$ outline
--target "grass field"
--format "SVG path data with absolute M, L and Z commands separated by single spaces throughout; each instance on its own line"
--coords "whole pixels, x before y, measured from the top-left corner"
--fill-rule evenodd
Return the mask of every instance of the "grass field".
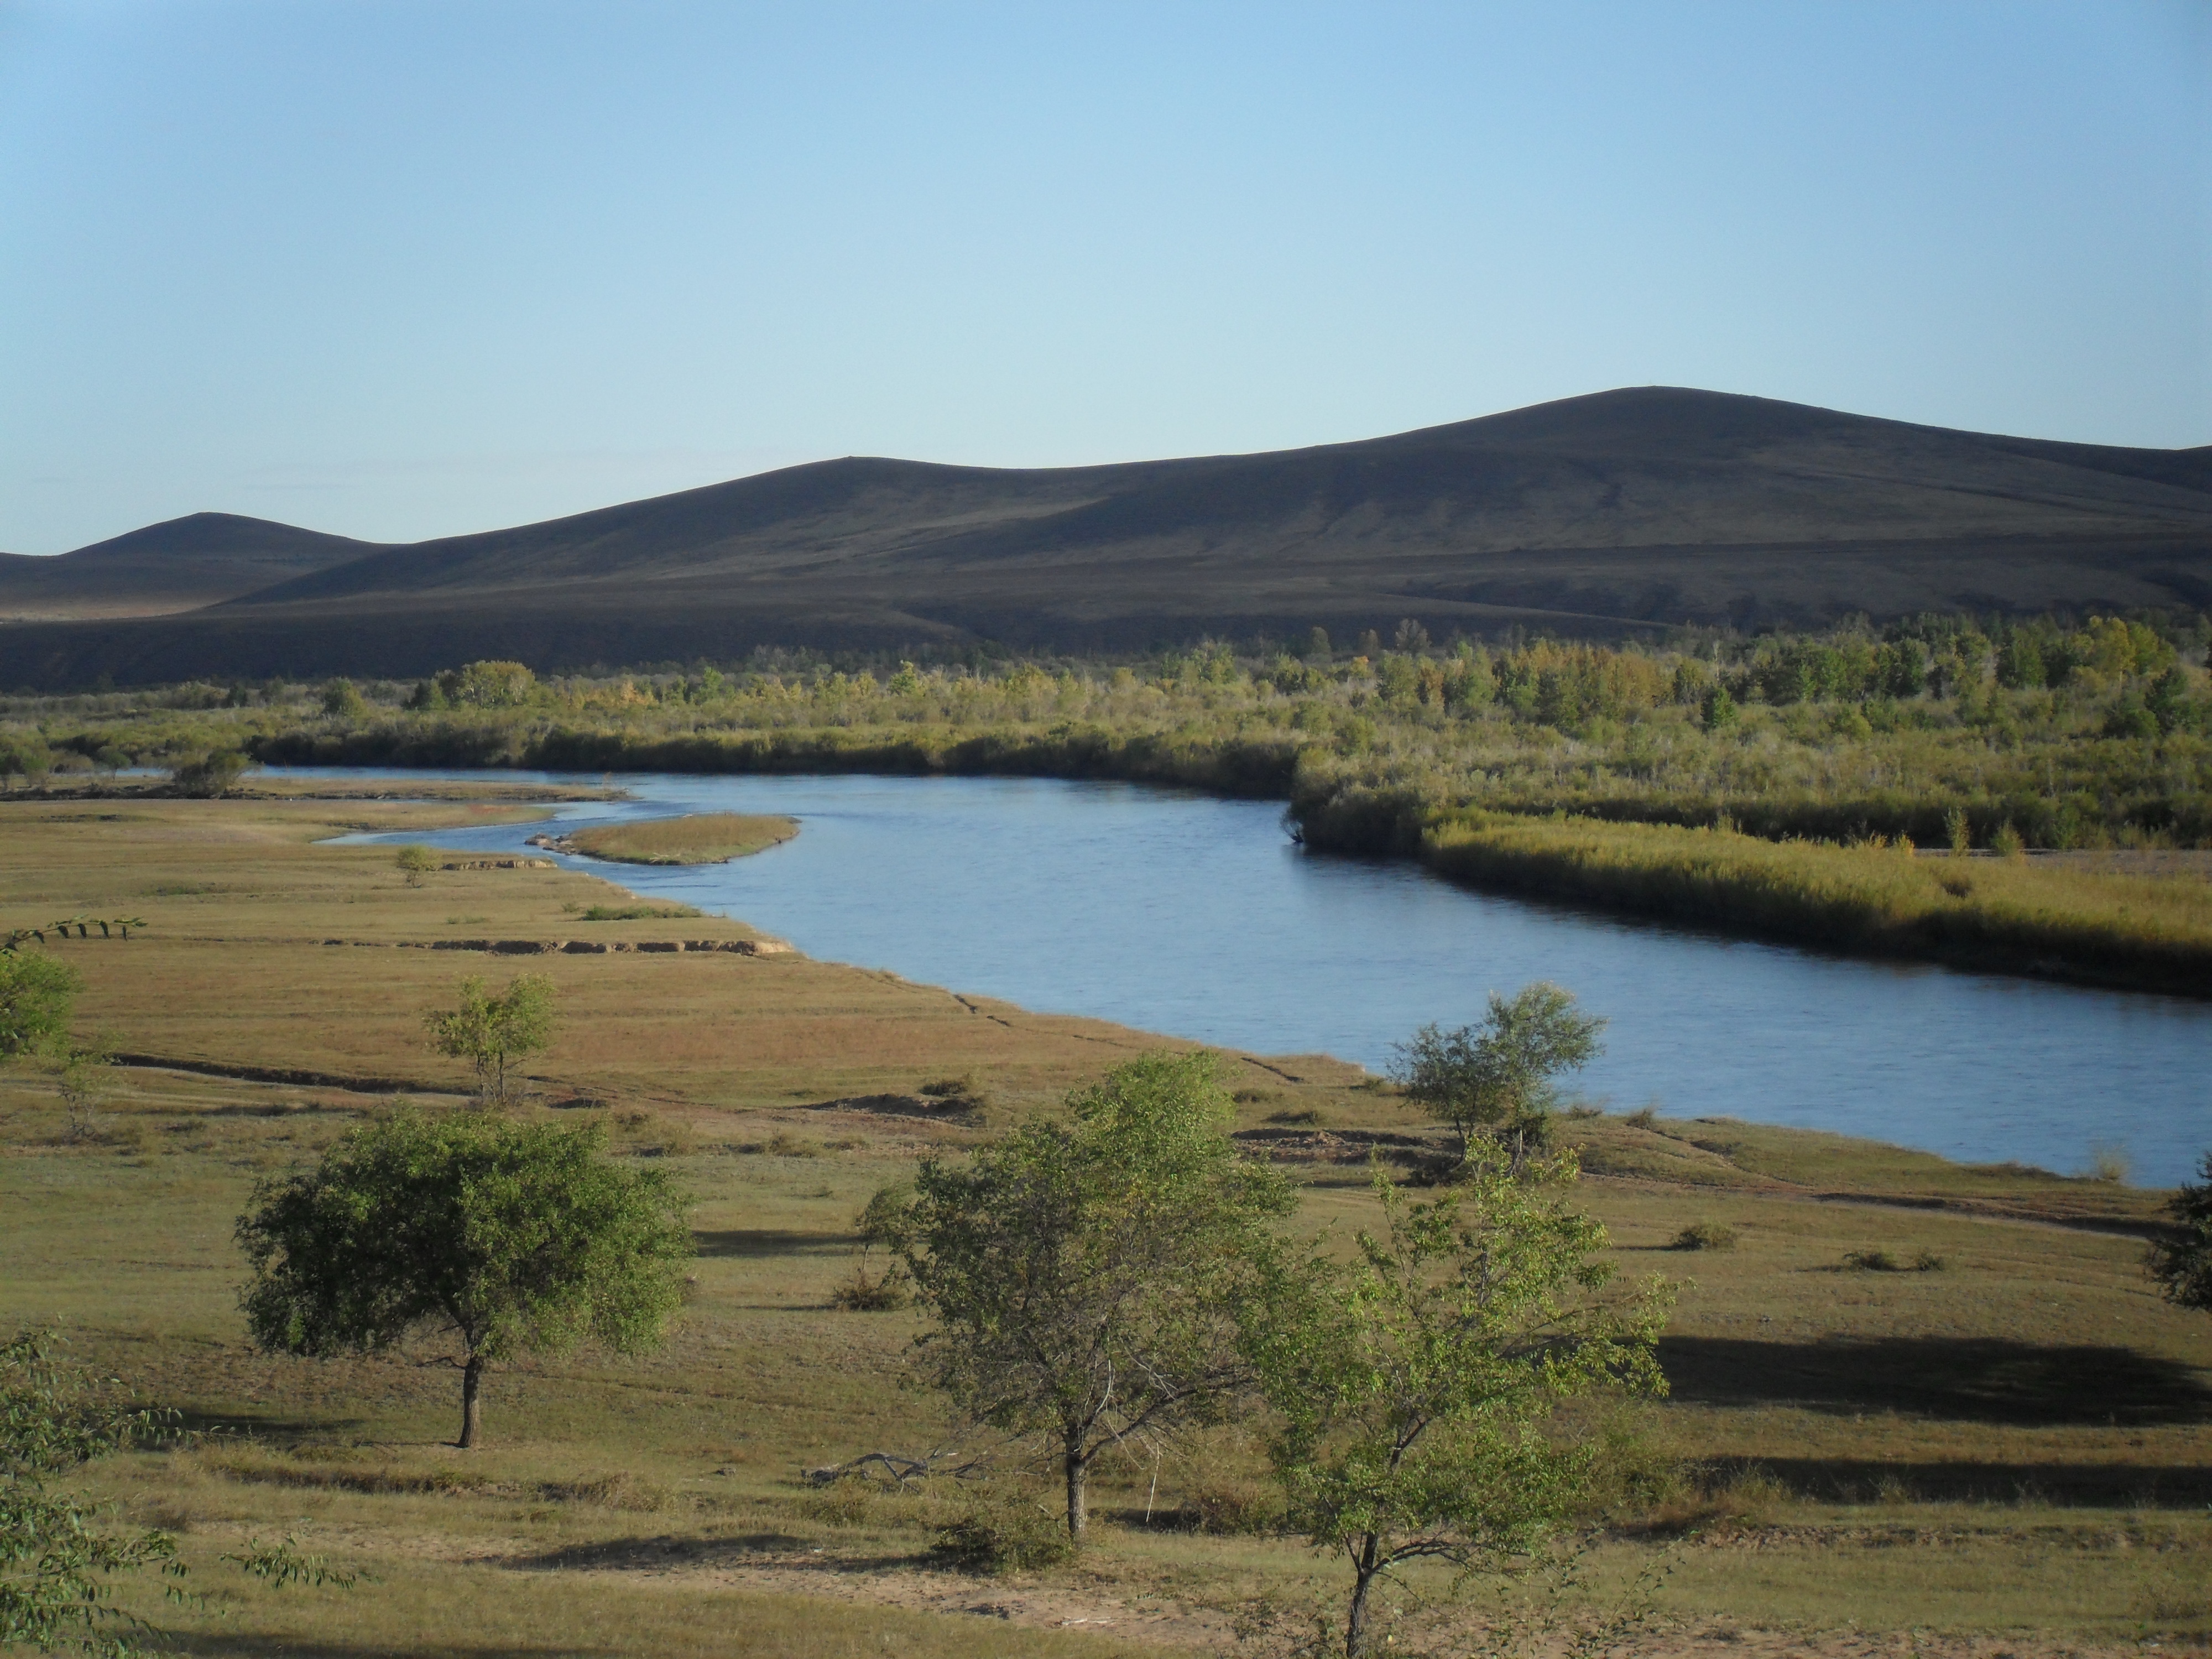
M 559 839 L 563 849 L 607 860 L 653 865 L 691 865 L 721 862 L 754 854 L 790 840 L 799 832 L 797 822 L 783 816 L 711 813 L 602 825 L 573 831 Z
M 55 1322 L 77 1352 L 210 1433 L 193 1446 L 97 1465 L 94 1479 L 134 1519 L 174 1528 L 207 1602 L 198 1612 L 140 1604 L 203 1653 L 328 1656 L 1228 1653 L 1241 1609 L 1336 1586 L 1336 1567 L 1264 1531 L 1265 1489 L 1249 1430 L 1219 1431 L 1164 1462 L 1105 1472 L 1096 1544 L 1072 1567 L 1011 1579 L 975 1579 L 927 1563 L 932 1503 L 805 1484 L 799 1472 L 872 1449 L 924 1452 L 950 1431 L 941 1404 L 901 1384 L 915 1315 L 838 1310 L 830 1292 L 853 1270 L 852 1215 L 926 1149 L 957 1151 L 1160 1039 L 788 955 L 637 950 L 495 960 L 456 941 L 566 942 L 582 908 L 623 896 L 589 875 L 536 869 L 438 871 L 410 887 L 386 847 L 317 844 L 348 828 L 411 830 L 535 811 L 526 801 L 152 800 L 0 804 L 0 889 L 21 921 L 75 913 L 142 915 L 142 933 L 56 945 L 86 976 L 79 1025 L 139 1061 L 112 1068 L 99 1114 L 73 1133 L 52 1077 L 20 1065 L 0 1076 L 0 1323 Z M 2160 1194 L 2011 1167 L 1971 1169 L 1869 1143 L 1716 1120 L 1586 1115 L 1564 1122 L 1623 1268 L 1692 1279 L 1664 1343 L 1672 1398 L 1633 1412 L 1638 1481 L 1601 1521 L 1589 1565 L 1601 1602 L 1658 1564 L 1670 1570 L 1640 1652 L 2043 1654 L 2202 1648 L 2212 1633 L 2212 1321 L 2160 1304 L 2138 1266 Z M 314 1153 L 399 1088 L 457 1103 L 468 1076 L 422 1048 L 419 1018 L 464 972 L 551 975 L 563 1033 L 532 1066 L 532 1114 L 604 1117 L 618 1152 L 671 1168 L 696 1198 L 699 1256 L 682 1326 L 667 1352 L 635 1364 L 581 1357 L 510 1367 L 489 1382 L 484 1451 L 459 1454 L 454 1374 L 409 1358 L 316 1364 L 252 1352 L 234 1301 L 242 1269 L 230 1232 L 255 1179 Z M 1275 1154 L 1304 1185 L 1300 1225 L 1354 1224 L 1369 1212 L 1366 1152 L 1427 1131 L 1393 1091 L 1323 1056 L 1235 1056 L 1227 1067 L 1247 1145 Z M 353 1590 L 267 1592 L 220 1560 L 247 1539 L 287 1536 L 374 1577 Z M 738 923 L 650 917 L 591 925 L 591 939 L 632 944 L 744 940 Z M 1733 1230 L 1735 1248 L 1686 1253 L 1669 1246 L 1693 1223 Z M 968 1078 L 981 1106 L 943 1113 L 921 1085 Z M 1926 1272 L 1853 1267 L 1875 1252 Z
M 1669 918 L 1727 933 L 1820 942 L 1823 946 L 2160 990 L 2212 988 L 2212 888 L 2197 865 L 2157 875 L 2096 865 L 2099 855 L 1954 855 L 1886 843 L 1844 846 L 1800 840 L 1772 842 L 1720 829 L 1608 822 L 1584 817 L 1462 814 L 1443 818 L 1423 835 L 1422 860 L 1439 874 L 1472 884 Z

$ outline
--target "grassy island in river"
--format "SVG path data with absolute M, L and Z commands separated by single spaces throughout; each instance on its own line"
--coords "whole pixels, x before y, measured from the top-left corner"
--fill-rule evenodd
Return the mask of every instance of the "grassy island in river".
M 612 861 L 652 865 L 695 865 L 723 862 L 764 850 L 793 838 L 799 832 L 797 821 L 784 816 L 708 812 L 677 817 L 591 826 L 544 842 L 558 850 Z

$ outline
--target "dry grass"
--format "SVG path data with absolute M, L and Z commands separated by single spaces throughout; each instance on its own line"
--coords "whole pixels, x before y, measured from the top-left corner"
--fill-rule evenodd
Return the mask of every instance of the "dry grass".
M 1440 822 L 1424 837 L 1425 860 L 1441 872 L 1463 880 L 1675 918 L 1727 930 L 1881 954 L 1929 957 L 2063 976 L 2199 993 L 2212 979 L 2212 884 L 2192 874 L 2132 874 L 2072 859 L 1918 856 L 1909 848 L 1766 840 L 1729 831 L 1573 817 L 1540 818 L 1469 813 Z
M 929 1108 L 921 1084 L 958 1076 L 1023 1111 L 1152 1041 L 1139 1033 L 986 1004 L 987 1018 L 929 987 L 799 959 L 688 954 L 532 957 L 561 982 L 567 1034 L 539 1068 L 538 1113 L 605 1112 L 620 1155 L 657 1159 L 696 1195 L 699 1253 L 683 1326 L 666 1353 L 635 1364 L 582 1356 L 497 1372 L 489 1386 L 486 1451 L 456 1453 L 454 1376 L 411 1357 L 321 1364 L 256 1355 L 239 1323 L 232 1224 L 256 1176 L 311 1156 L 382 1097 L 337 1088 L 118 1067 L 95 1138 L 70 1139 L 52 1079 L 23 1066 L 0 1072 L 0 1317 L 61 1322 L 80 1352 L 218 1435 L 196 1449 L 117 1460 L 95 1477 L 136 1517 L 178 1528 L 210 1606 L 180 1620 L 191 1651 L 331 1655 L 1059 1654 L 1224 1650 L 1236 1604 L 1336 1583 L 1334 1565 L 1267 1534 L 1256 1439 L 1241 1425 L 1152 1467 L 1132 1462 L 1100 1480 L 1098 1543 L 1077 1566 L 1006 1583 L 928 1568 L 928 1505 L 805 1486 L 798 1472 L 878 1448 L 917 1454 L 948 1432 L 941 1406 L 900 1382 L 915 1314 L 839 1310 L 860 1206 L 928 1147 L 957 1148 L 981 1132 Z M 1920 1632 L 1924 1651 L 1964 1652 L 1978 1630 L 2018 1654 L 2212 1635 L 2212 1321 L 2159 1303 L 2140 1271 L 2138 1237 L 2157 1196 L 2123 1187 L 1722 1121 L 1591 1117 L 1566 1122 L 1623 1269 L 1694 1278 L 1666 1339 L 1673 1398 L 1634 1413 L 1645 1448 L 1621 1466 L 1618 1510 L 1591 1565 L 1607 1595 L 1673 1551 L 1655 1651 L 1844 1652 L 1814 1632 Z M 150 923 L 142 937 L 66 946 L 89 981 L 84 1018 L 131 1049 L 465 1085 L 416 1047 L 416 1012 L 484 957 L 392 947 L 441 935 L 447 914 L 482 915 L 487 937 L 560 937 L 562 903 L 606 891 L 589 877 L 550 871 L 444 872 L 409 890 L 381 848 L 313 845 L 337 819 L 434 834 L 437 813 L 402 805 L 143 802 L 112 818 L 25 804 L 0 808 L 0 878 L 16 908 L 40 915 L 128 903 Z M 1395 1096 L 1321 1058 L 1232 1068 L 1243 1127 L 1279 1136 L 1325 1121 L 1332 1146 L 1302 1164 L 1304 1226 L 1352 1228 L 1370 1215 L 1362 1135 L 1424 1133 Z M 220 1563 L 244 1538 L 285 1536 L 376 1576 L 354 1592 L 266 1593 Z M 1848 1255 L 1941 1255 L 1942 1273 L 1861 1273 Z M 1670 1247 L 1692 1222 L 1734 1231 L 1735 1249 L 1686 1256 Z M 740 935 L 737 925 L 700 920 L 685 933 Z M 652 939 L 667 924 L 608 924 Z
M 562 839 L 566 848 L 602 860 L 653 865 L 691 865 L 721 862 L 762 851 L 795 837 L 799 827 L 796 820 L 783 816 L 711 813 L 601 825 L 574 831 Z

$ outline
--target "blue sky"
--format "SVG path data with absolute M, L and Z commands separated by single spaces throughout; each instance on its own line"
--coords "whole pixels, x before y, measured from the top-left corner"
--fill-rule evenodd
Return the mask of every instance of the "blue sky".
M 2105 443 L 2212 443 L 2212 8 L 2201 0 L 1468 4 L 660 4 L 0 2 L 0 550 L 52 553 L 203 507 L 405 540 L 525 521 L 827 455 L 862 453 L 1014 466 L 1269 448 L 1376 435 L 1624 384 L 1691 384 L 1942 424 Z

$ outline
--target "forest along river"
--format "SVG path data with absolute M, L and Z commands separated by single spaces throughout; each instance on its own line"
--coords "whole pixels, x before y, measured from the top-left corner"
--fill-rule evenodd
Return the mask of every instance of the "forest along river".
M 1381 1072 L 1416 1025 L 1479 1020 L 1487 993 L 1549 978 L 1609 1020 L 1604 1056 L 1576 1080 L 1586 1097 L 1619 1112 L 1654 1102 L 1669 1117 L 1726 1116 L 1872 1137 L 1977 1163 L 2013 1160 L 2075 1173 L 2100 1147 L 2122 1152 L 2137 1183 L 2166 1185 L 2187 1178 L 2212 1139 L 2212 1003 L 2097 991 L 1923 966 L 1869 963 L 1460 890 L 1410 866 L 1310 856 L 1286 838 L 1279 805 L 1125 785 L 994 778 L 337 772 L 272 771 L 265 775 L 619 783 L 634 799 L 559 806 L 561 824 L 713 811 L 789 814 L 803 823 L 795 842 L 726 865 L 670 868 L 565 860 L 654 901 L 681 901 L 782 936 L 814 957 L 889 969 L 916 981 L 1267 1054 L 1326 1052 Z M 509 851 L 544 825 L 439 832 L 440 847 Z

